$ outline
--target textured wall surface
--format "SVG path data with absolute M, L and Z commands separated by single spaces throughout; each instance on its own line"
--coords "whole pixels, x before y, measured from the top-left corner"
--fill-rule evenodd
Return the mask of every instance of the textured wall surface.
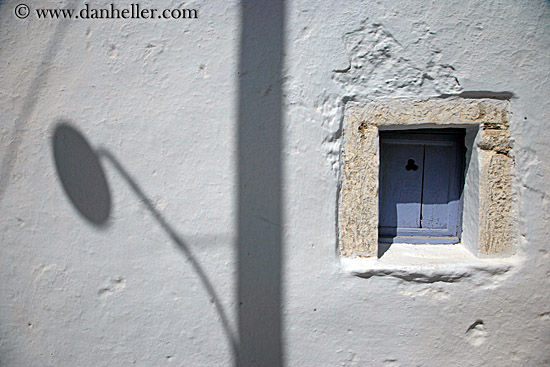
M 198 9 L 198 19 L 57 19 L 17 18 L 13 12 L 19 1 L 3 0 L 0 5 L 0 366 L 226 366 L 230 365 L 291 366 L 540 366 L 550 364 L 550 183 L 550 129 L 550 4 L 547 0 L 351 1 L 291 0 L 282 8 L 279 2 L 188 1 L 184 7 Z M 344 112 L 349 103 L 392 98 L 424 99 L 450 95 L 472 98 L 492 96 L 509 100 L 509 133 L 514 159 L 512 187 L 517 207 L 514 266 L 499 274 L 472 269 L 468 276 L 425 280 L 404 276 L 357 277 L 343 270 L 338 251 L 338 195 L 341 183 Z M 29 1 L 31 12 L 40 7 L 83 7 L 83 1 Z M 180 2 L 143 0 L 140 7 L 177 8 Z M 499 168 L 498 155 L 489 159 L 494 170 Z M 106 7 L 110 2 L 99 0 L 89 6 Z M 116 1 L 121 8 L 137 1 Z

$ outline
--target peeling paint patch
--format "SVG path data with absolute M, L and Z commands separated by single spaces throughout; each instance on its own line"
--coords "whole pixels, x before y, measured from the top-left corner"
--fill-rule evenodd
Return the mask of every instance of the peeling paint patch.
M 126 288 L 126 279 L 122 277 L 116 277 L 118 278 L 113 278 L 108 281 L 108 284 L 98 290 L 98 296 L 103 299 L 104 299 L 113 295 L 114 294 L 121 292 Z
M 383 366 L 386 367 L 399 367 L 400 365 L 398 362 L 398 360 L 393 358 L 388 358 L 383 361 Z
M 81 301 L 81 290 L 80 286 L 70 275 L 66 268 L 62 268 L 55 264 L 49 264 L 40 266 L 33 271 L 34 278 L 32 282 L 34 298 L 40 300 L 41 309 L 53 315 L 57 319 L 68 321 L 73 321 L 79 318 L 82 312 Z M 33 322 L 29 322 L 29 327 L 32 327 Z
M 422 22 L 415 24 L 416 41 L 411 45 L 402 45 L 388 30 L 382 23 L 370 23 L 366 19 L 359 28 L 344 35 L 344 43 L 348 52 L 349 62 L 348 67 L 340 70 L 335 70 L 333 77 L 345 90 L 354 94 L 369 91 L 370 96 L 381 96 L 410 94 L 423 95 L 454 94 L 459 93 L 462 89 L 455 74 L 455 68 L 441 62 L 440 50 L 434 46 L 433 40 L 438 35 Z M 420 59 L 419 54 L 426 55 Z
M 450 297 L 449 291 L 442 287 L 434 287 L 433 285 L 416 287 L 411 287 L 409 283 L 406 285 L 401 285 L 399 288 L 399 293 L 406 296 L 413 297 L 426 297 L 431 298 L 437 300 L 444 300 Z
M 469 326 L 466 332 L 466 339 L 471 346 L 477 347 L 481 346 L 486 341 L 488 334 L 487 330 L 483 321 L 478 319 L 473 323 Z

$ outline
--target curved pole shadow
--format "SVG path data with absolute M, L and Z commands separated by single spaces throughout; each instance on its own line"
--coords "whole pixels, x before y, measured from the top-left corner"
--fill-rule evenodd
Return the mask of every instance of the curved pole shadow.
M 234 356 L 236 357 L 238 353 L 238 344 L 230 325 L 227 315 L 211 282 L 204 271 L 202 267 L 183 240 L 180 238 L 157 210 L 135 181 L 114 156 L 108 151 L 104 149 L 97 149 L 98 156 L 103 157 L 110 161 L 114 167 L 128 183 L 134 192 L 144 204 L 164 230 L 167 232 L 172 240 L 185 255 L 189 260 L 194 270 L 197 274 L 207 292 L 214 303 L 218 313 L 226 335 L 230 342 Z
M 234 359 L 238 359 L 239 344 L 232 329 L 226 312 L 213 285 L 200 264 L 184 241 L 178 235 L 166 221 L 136 182 L 112 153 L 105 149 L 98 149 L 94 151 L 83 136 L 73 127 L 65 121 L 59 121 L 52 139 L 54 158 L 59 177 L 65 190 L 71 201 L 81 215 L 93 224 L 101 226 L 106 223 L 110 213 L 111 202 L 109 190 L 99 158 L 107 159 L 129 185 L 132 190 L 174 242 L 189 260 L 194 270 L 215 306 L 227 338 L 231 347 Z

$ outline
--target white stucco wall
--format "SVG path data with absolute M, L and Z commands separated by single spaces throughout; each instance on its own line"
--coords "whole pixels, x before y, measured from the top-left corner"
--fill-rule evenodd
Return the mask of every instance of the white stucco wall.
M 280 357 L 256 362 L 263 365 L 310 366 L 538 366 L 550 364 L 550 241 L 550 162 L 550 98 L 550 3 L 544 0 L 504 1 L 329 1 L 298 0 L 286 2 L 282 75 L 273 72 L 273 90 L 282 82 L 282 222 L 271 223 L 259 213 L 259 223 L 277 227 L 282 239 L 281 262 L 281 346 L 262 346 Z M 237 1 L 188 1 L 184 7 L 198 9 L 198 20 L 62 20 L 17 19 L 13 13 L 18 1 L 0 1 L 0 300 L 0 366 L 226 366 L 234 364 L 233 350 L 215 302 L 224 309 L 229 319 L 229 334 L 238 340 L 239 289 L 238 242 L 239 193 L 247 183 L 239 180 L 239 112 L 242 107 L 241 38 L 241 6 Z M 460 93 L 510 98 L 510 127 L 515 163 L 513 170 L 518 232 L 513 265 L 497 271 L 469 268 L 456 277 L 424 278 L 398 273 L 361 278 L 344 270 L 338 254 L 337 221 L 343 117 L 346 103 L 393 97 L 424 98 Z M 99 156 L 109 186 L 112 207 L 106 225 L 96 226 L 80 216 L 64 191 L 52 154 L 52 135 L 61 119 L 82 133 L 94 150 L 105 149 L 119 161 L 168 225 L 163 228 L 112 162 Z M 28 1 L 31 10 L 41 7 L 81 7 L 81 1 Z M 179 2 L 142 0 L 142 7 L 177 8 Z M 197 262 L 213 285 L 218 298 L 214 300 L 196 271 Z M 268 98 L 272 91 L 268 82 L 245 92 Z M 262 308 L 250 310 L 255 328 L 262 329 Z M 258 59 L 271 56 L 270 44 L 247 51 L 258 52 Z M 274 275 L 259 271 L 250 275 L 260 283 Z M 108 1 L 96 1 L 93 6 L 108 6 Z M 119 1 L 120 8 L 132 2 Z

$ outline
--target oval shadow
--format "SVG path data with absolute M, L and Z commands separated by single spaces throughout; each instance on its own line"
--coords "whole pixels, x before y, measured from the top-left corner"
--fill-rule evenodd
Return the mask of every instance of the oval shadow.
M 95 225 L 103 225 L 109 217 L 111 206 L 111 199 L 108 184 L 98 156 L 83 136 L 66 122 L 60 121 L 57 125 L 52 139 L 54 159 L 58 174 L 67 195 L 80 214 Z

